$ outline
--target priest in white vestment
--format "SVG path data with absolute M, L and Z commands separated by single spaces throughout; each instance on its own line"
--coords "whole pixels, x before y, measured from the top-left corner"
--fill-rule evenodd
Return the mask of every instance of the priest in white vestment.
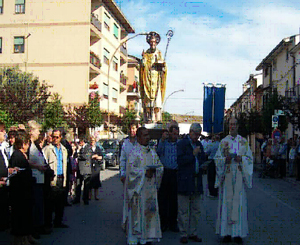
M 233 237 L 233 241 L 239 244 L 243 243 L 242 239 L 248 235 L 248 227 L 247 204 L 246 188 L 252 188 L 253 160 L 252 152 L 246 139 L 237 134 L 238 130 L 237 120 L 233 117 L 229 122 L 229 126 L 230 134 L 223 139 L 220 144 L 217 152 L 214 158 L 216 165 L 216 169 L 217 175 L 215 184 L 215 188 L 219 188 L 219 198 L 216 228 L 216 233 L 223 237 L 223 243 L 230 243 Z
M 148 131 L 145 127 L 142 127 L 137 130 L 137 143 L 130 153 L 127 165 L 125 187 L 128 206 L 127 238 L 127 244 L 150 244 L 153 242 L 158 242 L 162 236 L 161 232 L 157 196 L 157 191 L 160 185 L 163 172 L 163 166 L 154 150 L 149 147 L 149 141 L 150 139 Z

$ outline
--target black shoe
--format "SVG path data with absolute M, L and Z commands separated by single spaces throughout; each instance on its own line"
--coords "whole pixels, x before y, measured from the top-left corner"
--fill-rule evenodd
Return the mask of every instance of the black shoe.
M 52 229 L 51 227 L 44 227 L 40 229 L 39 232 L 41 235 L 46 235 L 51 234 L 53 230 Z
M 181 237 L 180 239 L 180 243 L 186 244 L 187 242 L 188 244 L 188 238 L 184 236 L 185 237 Z
M 231 240 L 231 236 L 227 235 L 229 236 L 225 236 L 222 240 L 222 243 L 230 243 L 232 239 Z
M 65 224 L 61 223 L 57 224 L 54 224 L 54 227 L 57 228 L 69 228 L 69 226 Z
M 65 207 L 70 206 L 71 206 L 73 205 L 67 202 L 66 204 L 65 202 Z
M 95 200 L 99 201 L 98 200 L 100 199 L 95 197 Z
M 84 200 L 84 205 L 89 205 L 89 201 L 88 200 Z
M 241 237 L 234 237 L 233 239 L 235 243 L 239 244 L 243 244 L 243 241 Z
M 195 242 L 202 242 L 202 239 L 200 238 L 196 235 L 191 235 L 193 236 L 189 236 L 189 239 Z

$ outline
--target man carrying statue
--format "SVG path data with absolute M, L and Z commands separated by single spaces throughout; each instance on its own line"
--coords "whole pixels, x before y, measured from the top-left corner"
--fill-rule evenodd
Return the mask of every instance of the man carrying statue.
M 145 121 L 159 121 L 163 118 L 161 118 L 162 107 L 165 95 L 166 85 L 167 67 L 161 52 L 157 47 L 161 39 L 159 34 L 155 32 L 151 32 L 146 36 L 147 43 L 151 46 L 145 53 L 143 50 L 142 56 L 140 72 L 140 90 L 143 104 L 144 116 Z

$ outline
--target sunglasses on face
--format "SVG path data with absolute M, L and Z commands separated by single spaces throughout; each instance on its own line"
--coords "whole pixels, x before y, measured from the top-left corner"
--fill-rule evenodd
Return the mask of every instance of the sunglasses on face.
M 57 139 L 61 138 L 59 137 L 61 136 L 52 136 L 52 138 Z

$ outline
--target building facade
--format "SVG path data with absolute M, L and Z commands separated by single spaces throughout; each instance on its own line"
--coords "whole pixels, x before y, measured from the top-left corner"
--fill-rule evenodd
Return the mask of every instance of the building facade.
M 31 72 L 41 80 L 45 80 L 48 84 L 53 86 L 51 90 L 60 94 L 64 104 L 79 105 L 88 102 L 90 93 L 97 93 L 101 96 L 100 107 L 102 111 L 108 111 L 117 116 L 122 115 L 122 108 L 126 108 L 127 56 L 126 46 L 121 45 L 129 33 L 134 33 L 134 29 L 114 1 L 110 0 L 103 1 L 99 0 L 46 1 L 22 0 L 1 0 L 0 5 L 0 25 L 1 29 L 0 38 L 0 67 L 18 66 L 23 71 Z

